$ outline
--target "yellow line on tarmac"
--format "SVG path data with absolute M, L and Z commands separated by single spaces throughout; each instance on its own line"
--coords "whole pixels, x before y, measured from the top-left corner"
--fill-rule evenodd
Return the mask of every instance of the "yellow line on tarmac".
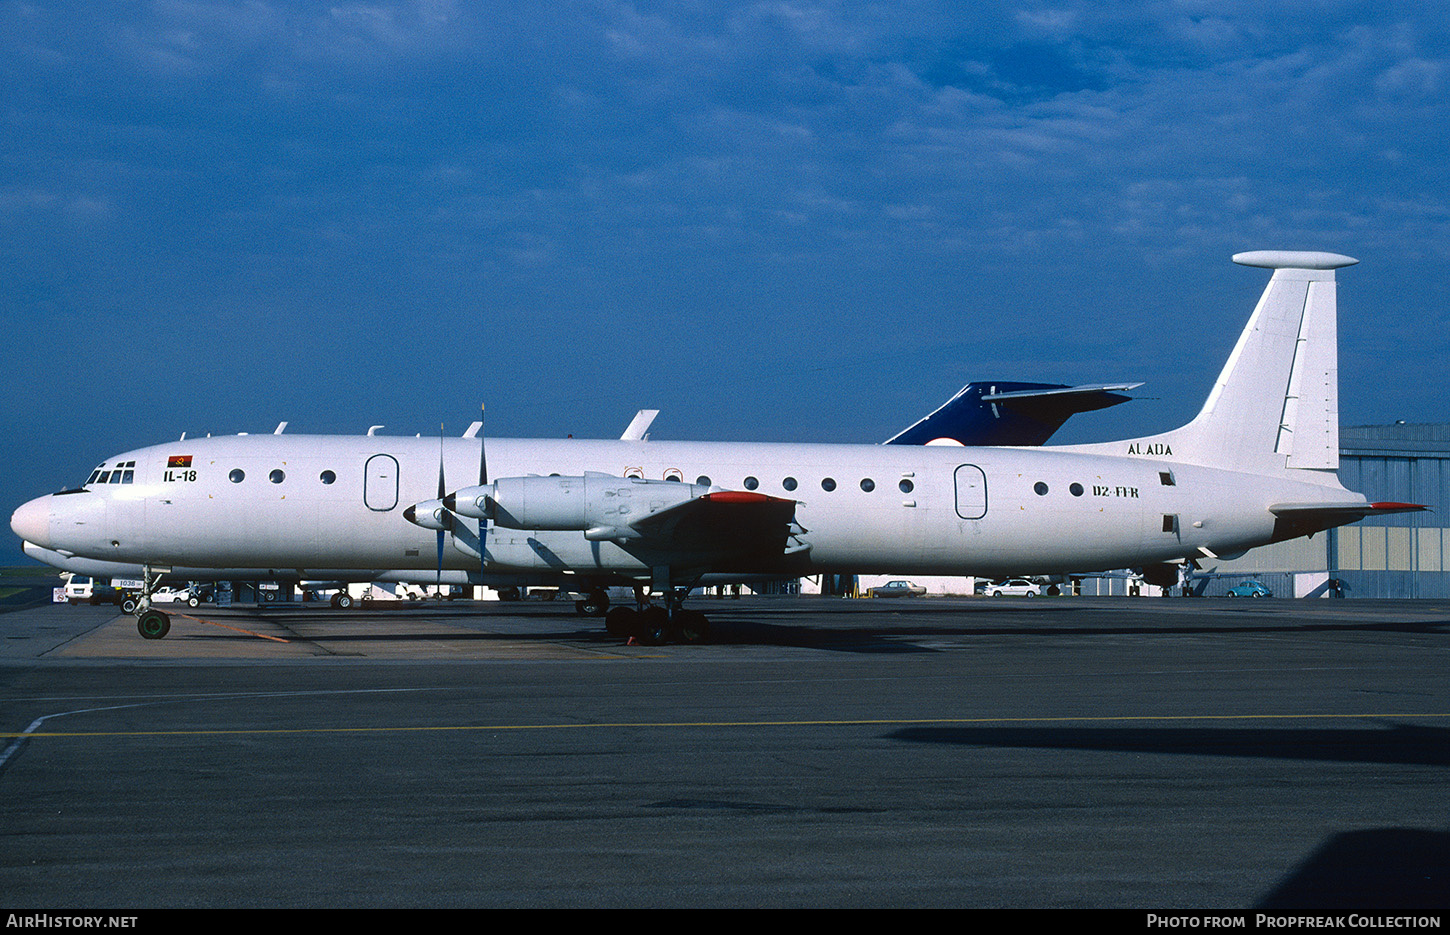
M 1081 723 L 1178 722 L 1296 720 L 1389 720 L 1450 718 L 1450 713 L 1397 712 L 1361 714 L 1168 715 L 971 718 L 915 718 L 706 721 L 601 722 L 432 726 L 202 729 L 189 730 L 36 732 L 32 733 L 0 732 L 0 738 L 35 738 L 230 735 L 333 734 L 351 733 L 516 731 L 582 729 L 782 727 L 818 726 L 822 727 Z

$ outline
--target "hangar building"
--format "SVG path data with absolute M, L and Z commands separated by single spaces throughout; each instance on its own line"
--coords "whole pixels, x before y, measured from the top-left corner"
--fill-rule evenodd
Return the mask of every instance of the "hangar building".
M 1342 581 L 1348 596 L 1363 598 L 1450 598 L 1450 456 L 1450 424 L 1398 424 L 1340 428 L 1340 479 L 1346 488 L 1363 493 L 1370 500 L 1428 504 L 1430 511 L 1374 517 L 1313 536 L 1255 549 L 1238 560 L 1215 563 L 1201 561 L 1201 572 L 1217 575 L 1203 593 L 1217 595 L 1247 577 L 1255 577 L 1280 596 L 1319 596 L 1334 578 Z

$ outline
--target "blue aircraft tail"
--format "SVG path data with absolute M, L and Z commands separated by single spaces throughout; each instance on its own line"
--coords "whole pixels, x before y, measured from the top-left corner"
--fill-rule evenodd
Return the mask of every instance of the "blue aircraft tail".
M 973 382 L 966 385 L 945 404 L 884 443 L 904 445 L 953 444 L 968 446 L 1040 446 L 1072 415 L 1117 405 L 1132 399 L 1116 391 L 1133 389 L 1141 383 L 1083 385 L 1079 386 L 1017 382 Z

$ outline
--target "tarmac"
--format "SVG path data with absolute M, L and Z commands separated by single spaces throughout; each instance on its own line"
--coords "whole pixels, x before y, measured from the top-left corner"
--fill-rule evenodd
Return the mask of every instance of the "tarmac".
M 1443 913 L 1450 905 L 1450 602 L 1420 601 L 1035 598 L 875 600 L 764 598 L 695 603 L 712 618 L 716 639 L 708 645 L 624 646 L 567 604 L 411 604 L 343 612 L 321 606 L 205 607 L 176 616 L 166 640 L 146 641 L 114 609 L 56 605 L 0 614 L 0 903 L 7 912 L 250 907 L 935 907 L 1112 908 L 1152 913 Z

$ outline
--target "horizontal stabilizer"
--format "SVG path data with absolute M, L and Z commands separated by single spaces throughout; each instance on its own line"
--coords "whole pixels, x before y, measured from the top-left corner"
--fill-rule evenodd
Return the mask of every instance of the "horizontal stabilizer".
M 885 443 L 900 445 L 955 444 L 965 446 L 1037 446 L 1042 444 L 1072 415 L 1117 405 L 1132 399 L 1118 392 L 1139 387 L 1141 383 L 1096 384 L 1076 386 L 1014 382 L 971 382 L 942 406 Z
M 1392 502 L 1357 502 L 1340 504 L 1282 504 L 1271 506 L 1270 511 L 1276 518 L 1273 541 L 1282 541 L 1349 524 L 1368 517 L 1429 510 L 1426 505 Z
M 1142 381 L 1131 383 L 1093 384 L 1026 390 L 996 392 L 982 395 L 983 401 L 1025 401 L 1053 397 L 1079 396 L 1092 397 L 1103 395 L 1111 395 L 1115 391 L 1127 391 L 1143 386 Z M 1074 411 L 1089 411 L 1128 401 L 1128 398 L 1113 398 L 1098 405 L 1084 406 Z
M 1298 515 L 1313 513 L 1353 515 L 1357 518 L 1398 513 L 1428 511 L 1429 507 L 1425 505 L 1394 502 L 1357 502 L 1342 504 L 1283 504 L 1271 506 L 1269 510 L 1277 516 Z

